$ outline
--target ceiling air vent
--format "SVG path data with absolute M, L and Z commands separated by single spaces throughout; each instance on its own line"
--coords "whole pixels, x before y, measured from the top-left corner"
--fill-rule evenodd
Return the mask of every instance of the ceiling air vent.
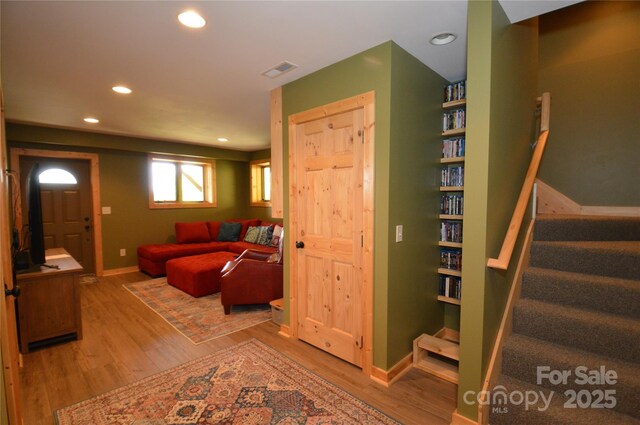
M 281 75 L 298 67 L 298 66 L 290 62 L 286 61 L 280 64 L 273 67 L 262 73 L 262 75 L 266 76 L 270 78 L 275 78 Z

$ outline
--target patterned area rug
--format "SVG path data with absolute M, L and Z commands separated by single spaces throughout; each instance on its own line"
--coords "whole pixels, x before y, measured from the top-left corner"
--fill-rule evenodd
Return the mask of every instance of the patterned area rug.
M 55 415 L 58 425 L 86 424 L 98 425 L 109 424 L 136 424 L 140 425 L 181 424 L 279 424 L 283 425 L 304 424 L 399 424 L 374 408 L 307 370 L 298 364 L 258 341 L 253 339 L 129 385 L 57 411 Z
M 168 284 L 167 285 L 166 277 L 124 285 L 124 287 L 194 343 L 197 344 L 247 328 L 271 319 L 270 305 L 240 306 L 234 306 L 230 315 L 225 315 L 220 300 L 220 293 L 198 298 L 195 298 Z

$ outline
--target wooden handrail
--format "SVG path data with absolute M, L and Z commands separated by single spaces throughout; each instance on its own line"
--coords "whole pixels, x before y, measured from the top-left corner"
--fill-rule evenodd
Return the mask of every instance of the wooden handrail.
M 541 100 L 541 129 L 531 161 L 510 223 L 501 249 L 498 258 L 490 258 L 487 263 L 488 268 L 507 270 L 516 242 L 525 214 L 542 157 L 549 133 L 550 101 L 550 93 L 543 93 Z

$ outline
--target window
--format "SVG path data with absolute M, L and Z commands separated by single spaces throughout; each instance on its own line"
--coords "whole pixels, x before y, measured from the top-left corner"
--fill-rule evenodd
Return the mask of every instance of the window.
M 77 179 L 68 171 L 63 169 L 57 168 L 50 168 L 40 173 L 38 179 L 41 184 L 77 184 Z
M 250 162 L 251 178 L 251 206 L 262 206 L 267 207 L 271 206 L 271 172 L 270 161 L 266 160 L 258 160 Z
M 149 155 L 149 208 L 183 208 L 216 207 L 215 181 L 215 162 L 211 160 L 153 155 Z

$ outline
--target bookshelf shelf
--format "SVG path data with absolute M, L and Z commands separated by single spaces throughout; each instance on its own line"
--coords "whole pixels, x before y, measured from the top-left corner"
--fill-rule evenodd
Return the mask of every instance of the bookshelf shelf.
M 466 131 L 466 128 L 454 128 L 456 129 L 447 130 L 442 132 L 442 136 L 444 137 L 455 136 L 464 135 Z
M 460 270 L 456 270 L 444 268 L 438 268 L 438 273 L 440 274 L 458 277 L 461 277 L 461 272 Z
M 444 214 L 440 214 L 439 217 L 440 219 L 445 220 L 463 220 L 463 215 L 456 215 Z
M 439 296 L 437 297 L 438 301 L 439 301 L 443 302 L 460 306 L 461 305 L 461 301 L 459 299 L 443 296 Z
M 458 99 L 460 100 L 455 100 L 447 102 L 442 103 L 442 108 L 445 109 L 453 108 L 462 107 L 466 105 L 466 99 Z
M 441 186 L 440 189 L 440 191 L 457 191 L 459 192 L 464 191 L 464 186 Z
M 441 158 L 439 162 L 445 164 L 450 163 L 462 163 L 465 161 L 465 157 L 463 156 L 461 157 Z
M 460 242 L 438 241 L 438 245 L 442 247 L 458 248 L 462 248 L 462 243 Z

